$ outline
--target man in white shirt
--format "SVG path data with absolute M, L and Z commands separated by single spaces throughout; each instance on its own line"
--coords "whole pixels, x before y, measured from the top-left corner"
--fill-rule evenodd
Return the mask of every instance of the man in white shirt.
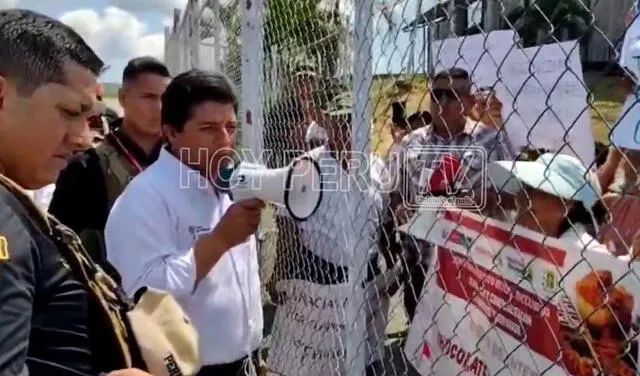
M 158 160 L 133 180 L 116 202 L 107 221 L 105 235 L 108 259 L 121 273 L 124 290 L 132 296 L 140 287 L 149 286 L 171 292 L 183 307 L 199 332 L 200 351 L 203 367 L 199 375 L 236 376 L 257 363 L 257 351 L 262 339 L 263 321 L 256 243 L 253 233 L 258 229 L 263 202 L 256 200 L 233 203 L 228 196 L 217 191 L 213 184 L 223 163 L 233 155 L 237 132 L 237 98 L 231 83 L 222 75 L 196 70 L 192 70 L 175 77 L 162 97 L 162 124 L 169 145 L 162 150 Z
M 361 297 L 365 302 L 357 314 L 366 328 L 365 338 L 360 339 L 358 355 L 364 357 L 365 375 L 376 375 L 383 359 L 388 303 L 384 282 L 391 282 L 393 270 L 381 275 L 378 244 L 382 212 L 385 198 L 377 191 L 375 180 L 369 186 L 352 164 L 351 127 L 351 95 L 341 94 L 328 104 L 323 121 L 327 135 L 324 144 L 308 152 L 307 156 L 317 161 L 322 174 L 323 194 L 322 201 L 313 216 L 302 222 L 296 222 L 283 210 L 277 211 L 276 219 L 279 232 L 276 267 L 270 288 L 274 301 L 278 304 L 269 359 L 270 372 L 292 376 L 320 376 L 347 373 L 347 367 L 353 367 L 340 355 L 355 350 L 349 347 L 345 332 L 313 328 L 314 321 L 347 327 L 347 309 L 340 306 L 334 309 L 300 304 L 290 297 L 301 290 L 311 300 L 329 299 L 341 302 Z M 348 279 L 354 258 L 362 263 L 359 273 L 366 282 L 366 288 L 353 290 L 353 284 Z M 297 351 L 296 344 L 329 356 L 315 358 L 313 354 Z

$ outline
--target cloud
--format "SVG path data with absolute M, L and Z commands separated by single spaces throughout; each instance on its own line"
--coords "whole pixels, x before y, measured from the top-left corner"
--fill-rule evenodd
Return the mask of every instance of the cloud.
M 164 34 L 146 34 L 147 25 L 143 23 L 133 14 L 124 10 L 114 7 L 108 7 L 101 14 L 91 9 L 82 9 L 66 12 L 59 19 L 75 29 L 99 55 L 107 60 L 122 59 L 126 60 L 136 56 L 149 55 L 162 59 L 164 54 Z
M 17 6 L 18 0 L 0 0 L 0 9 L 2 9 L 13 8 Z
M 121 9 L 130 11 L 135 13 L 144 12 L 155 12 L 168 13 L 172 12 L 175 7 L 181 9 L 185 7 L 187 0 L 110 0 L 110 4 Z

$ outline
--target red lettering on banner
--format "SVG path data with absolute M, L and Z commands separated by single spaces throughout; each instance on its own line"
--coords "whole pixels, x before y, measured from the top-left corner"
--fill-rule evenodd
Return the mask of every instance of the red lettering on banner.
M 453 342 L 452 338 L 446 338 L 439 334 L 439 340 L 438 341 L 442 350 L 442 356 L 451 358 L 463 370 L 469 372 L 474 376 L 488 376 L 488 368 L 484 362 L 480 359 L 478 351 L 468 351 L 460 345 Z
M 553 304 L 547 304 L 536 296 L 515 284 L 473 262 L 466 256 L 439 246 L 438 251 L 439 272 L 436 284 L 448 293 L 473 304 L 477 308 L 488 318 L 490 322 L 518 341 L 524 341 L 530 349 L 553 362 L 560 358 L 561 354 L 557 341 L 559 330 L 559 321 L 557 309 Z
M 431 350 L 429 344 L 425 343 L 423 347 L 423 356 L 429 359 L 431 358 Z
M 447 211 L 443 214 L 445 219 L 456 223 L 460 226 L 482 234 L 499 242 L 517 249 L 521 252 L 546 261 L 558 267 L 563 267 L 565 262 L 566 255 L 566 251 L 552 246 L 544 245 L 532 239 L 512 233 L 509 231 L 482 221 L 480 221 L 466 215 L 462 212 Z

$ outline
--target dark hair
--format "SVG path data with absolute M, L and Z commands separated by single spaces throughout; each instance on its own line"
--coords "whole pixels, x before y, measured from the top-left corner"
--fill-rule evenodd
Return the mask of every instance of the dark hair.
M 153 74 L 165 77 L 170 77 L 170 73 L 166 65 L 160 61 L 150 56 L 145 56 L 132 59 L 128 62 L 123 71 L 122 79 L 123 83 L 133 81 L 143 74 Z
M 433 80 L 435 81 L 439 79 L 469 79 L 470 77 L 469 73 L 464 69 L 457 67 L 440 71 L 435 75 Z
M 603 143 L 601 142 L 595 142 L 595 159 L 596 167 L 600 167 L 601 166 L 606 162 L 608 155 L 609 151 L 609 147 Z
M 399 102 L 401 101 L 391 102 L 392 115 L 391 120 L 393 125 L 404 127 L 404 123 L 406 119 L 406 108 L 407 102 L 405 101 Z
M 205 71 L 197 69 L 192 69 L 175 77 L 167 88 L 162 97 L 162 112 L 161 110 L 162 123 L 171 126 L 179 132 L 183 130 L 185 123 L 190 119 L 192 108 L 208 101 L 228 104 L 232 104 L 236 113 L 238 109 L 238 100 L 233 86 L 228 78 L 224 74 Z
M 410 115 L 406 120 L 409 130 L 413 130 L 414 129 L 412 125 L 419 121 L 423 122 L 422 123 L 418 128 L 431 124 L 432 120 L 433 120 L 431 115 L 430 112 L 426 111 L 422 111 L 420 112 L 416 112 Z
M 589 212 L 581 202 L 576 202 L 572 208 L 568 212 L 560 227 L 560 234 L 562 234 L 569 230 L 576 225 L 583 225 L 589 234 L 594 237 L 597 235 L 594 225 L 596 224 L 600 227 L 601 226 L 609 221 L 609 213 L 606 207 L 602 201 L 597 201 L 591 209 L 593 215 L 593 219 Z
M 77 33 L 70 27 L 57 20 L 33 11 L 21 9 L 0 10 L 0 74 L 15 83 L 20 94 L 28 96 L 39 87 L 48 83 L 57 83 L 64 84 L 66 80 L 65 62 L 73 62 L 91 71 L 94 75 L 98 76 L 104 68 L 104 63 Z

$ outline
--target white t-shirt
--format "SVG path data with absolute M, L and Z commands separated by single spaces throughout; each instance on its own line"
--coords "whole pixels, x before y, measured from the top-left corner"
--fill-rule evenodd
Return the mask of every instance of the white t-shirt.
M 55 184 L 50 184 L 46 186 L 37 190 L 26 191 L 27 193 L 37 206 L 42 210 L 47 212 L 54 193 L 56 186 Z
M 307 153 L 318 162 L 322 176 L 323 189 L 321 202 L 316 212 L 304 222 L 299 222 L 298 225 L 303 232 L 303 240 L 306 247 L 316 255 L 332 263 L 347 266 L 354 252 L 359 254 L 372 252 L 375 245 L 377 226 L 382 208 L 383 199 L 374 187 L 368 186 L 353 174 L 347 173 L 324 145 Z M 280 209 L 279 214 L 287 215 L 285 210 Z M 352 202 L 354 197 L 359 202 Z M 355 251 L 352 245 L 356 245 Z
M 309 151 L 308 155 L 318 163 L 322 176 L 323 189 L 321 202 L 315 213 L 305 221 L 296 222 L 301 231 L 301 240 L 309 252 L 337 266 L 349 267 L 355 262 L 366 262 L 368 257 L 378 252 L 377 240 L 380 235 L 381 216 L 384 205 L 384 198 L 375 187 L 375 182 L 369 185 L 357 174 L 346 171 L 325 145 Z M 367 315 L 365 320 L 363 333 L 366 337 L 366 344 L 361 349 L 366 365 L 380 358 L 385 339 L 384 332 L 387 322 L 388 297 L 376 290 L 384 291 L 385 286 L 394 281 L 393 275 L 395 269 L 379 276 L 364 289 L 358 289 L 365 303 L 362 309 Z M 285 341 L 310 331 L 297 328 L 290 312 L 296 309 L 306 317 L 314 317 L 320 313 L 306 307 L 298 307 L 290 304 L 277 311 L 276 321 L 282 325 L 274 329 L 273 347 L 279 350 L 288 351 Z M 334 285 L 323 285 L 286 279 L 279 284 L 288 283 L 297 286 L 308 286 L 305 293 L 316 296 L 330 296 L 351 299 L 356 298 L 349 283 Z M 284 366 L 285 359 L 280 359 L 281 355 L 274 358 L 277 370 L 287 374 L 317 376 L 318 374 L 305 369 L 291 370 Z M 325 346 L 327 339 L 320 335 L 313 338 L 314 346 Z M 346 318 L 344 310 L 339 310 L 338 318 L 332 320 L 343 322 Z M 282 216 L 289 216 L 285 208 L 278 208 L 277 213 Z M 346 337 L 341 337 L 345 345 L 336 346 L 343 349 L 347 342 Z

